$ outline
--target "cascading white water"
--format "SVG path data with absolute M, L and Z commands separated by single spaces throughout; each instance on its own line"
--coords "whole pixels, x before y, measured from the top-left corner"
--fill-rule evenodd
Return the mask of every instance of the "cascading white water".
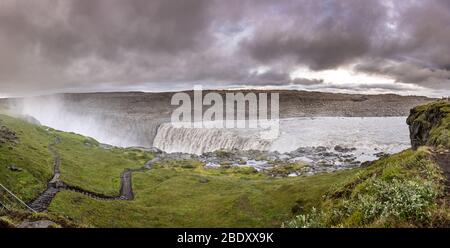
M 257 150 L 267 150 L 283 152 L 289 152 L 301 147 L 323 146 L 331 149 L 337 145 L 356 148 L 355 154 L 364 161 L 374 159 L 373 154 L 378 152 L 393 153 L 409 148 L 409 135 L 407 126 L 405 122 L 406 117 L 316 117 L 314 118 L 293 118 L 280 120 L 280 134 L 276 139 L 270 140 L 259 139 L 259 129 L 217 129 L 175 128 L 169 123 L 162 124 L 158 130 L 153 145 L 158 148 L 167 152 L 180 152 L 196 154 L 222 149 Z
M 225 129 L 203 128 L 183 128 L 175 127 L 170 123 L 163 123 L 158 130 L 153 145 L 158 148 L 169 153 L 174 152 L 179 152 L 195 154 L 200 154 L 220 149 L 260 150 L 267 150 L 270 145 L 270 141 L 258 138 L 257 132 L 254 130 L 242 129 Z

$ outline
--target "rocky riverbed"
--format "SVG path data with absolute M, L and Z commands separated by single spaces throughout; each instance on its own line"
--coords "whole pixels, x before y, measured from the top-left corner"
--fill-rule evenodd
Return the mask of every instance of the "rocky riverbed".
M 285 153 L 281 153 L 276 151 L 264 151 L 250 150 L 246 151 L 234 149 L 232 150 L 219 150 L 198 155 L 183 153 L 166 153 L 155 148 L 146 149 L 140 148 L 149 151 L 156 152 L 160 162 L 169 161 L 197 160 L 203 163 L 206 168 L 216 169 L 243 168 L 247 168 L 255 172 L 264 173 L 274 177 L 300 176 L 303 175 L 307 176 L 325 172 L 331 172 L 363 166 L 369 164 L 371 160 L 361 160 L 361 157 L 356 153 L 357 148 L 338 145 L 330 148 L 322 146 L 314 147 L 301 147 L 293 151 Z M 380 158 L 389 154 L 382 152 L 375 148 L 369 155 L 374 158 Z

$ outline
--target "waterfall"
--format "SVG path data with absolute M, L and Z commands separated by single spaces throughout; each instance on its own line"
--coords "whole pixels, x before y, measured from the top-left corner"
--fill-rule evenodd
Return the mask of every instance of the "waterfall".
M 379 152 L 392 153 L 398 152 L 409 147 L 409 133 L 405 121 L 406 117 L 317 117 L 313 118 L 293 118 L 280 120 L 280 134 L 277 138 L 268 140 L 260 138 L 260 129 L 233 129 L 193 128 L 177 128 L 168 123 L 164 123 L 160 125 L 154 139 L 153 146 L 167 152 L 181 152 L 195 154 L 200 154 L 220 149 L 259 150 L 277 151 L 283 153 L 294 151 L 300 147 L 315 147 L 322 146 L 332 149 L 338 145 L 358 148 L 354 153 L 362 156 Z
M 109 97 L 105 99 L 98 95 L 77 99 L 67 96 L 59 95 L 53 96 L 10 100 L 8 106 L 11 112 L 34 117 L 43 125 L 64 131 L 73 132 L 92 137 L 103 143 L 124 147 L 132 146 L 155 147 L 167 152 L 181 152 L 199 154 L 220 149 L 261 150 L 277 151 L 281 153 L 291 152 L 300 147 L 311 147 L 324 146 L 331 149 L 337 145 L 357 148 L 359 153 L 365 155 L 377 152 L 394 153 L 407 148 L 410 144 L 408 127 L 405 123 L 405 117 L 301 117 L 280 119 L 278 136 L 270 139 L 262 134 L 265 130 L 257 129 L 220 129 L 206 128 L 202 129 L 186 128 L 174 128 L 170 122 L 170 112 L 157 104 L 151 107 L 144 104 L 137 106 L 135 97 L 119 99 Z
M 258 138 L 257 130 L 241 129 L 228 129 L 206 128 L 183 128 L 175 127 L 170 123 L 164 123 L 159 126 L 153 145 L 153 146 L 167 152 L 179 152 L 195 154 L 201 154 L 203 153 L 221 149 L 257 150 L 267 150 L 270 146 L 270 141 Z

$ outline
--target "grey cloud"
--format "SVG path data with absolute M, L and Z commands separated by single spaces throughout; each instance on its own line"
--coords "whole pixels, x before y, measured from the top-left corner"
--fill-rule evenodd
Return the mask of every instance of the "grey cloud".
M 248 79 L 246 81 L 247 83 L 254 84 L 268 84 L 272 85 L 277 84 L 285 84 L 289 83 L 291 79 L 290 78 L 289 73 L 278 71 L 270 70 L 263 73 L 254 73 L 250 74 Z
M 363 56 L 370 52 L 373 35 L 377 33 L 383 24 L 382 21 L 385 17 L 385 10 L 380 1 L 360 1 L 356 0 L 346 1 L 310 1 L 287 1 L 290 7 L 282 10 L 283 18 L 270 17 L 264 18 L 259 22 L 253 35 L 242 42 L 243 50 L 258 61 L 268 62 L 285 58 L 289 58 L 300 64 L 304 64 L 315 70 L 332 68 L 349 62 L 355 58 Z
M 210 24 L 209 8 L 211 0 L 176 1 L 168 0 L 152 1 L 134 0 L 129 1 L 109 0 L 83 1 L 8 1 L 1 2 L 0 13 L 0 79 L 2 85 L 7 85 L 6 89 L 11 88 L 22 90 L 28 87 L 37 88 L 48 86 L 52 88 L 91 81 L 95 83 L 98 79 L 104 82 L 116 81 L 126 83 L 148 79 L 155 79 L 155 73 L 151 74 L 147 71 L 154 70 L 163 74 L 162 67 L 178 66 L 184 63 L 177 57 L 189 56 L 211 46 L 214 38 L 209 30 Z
M 321 84 L 315 84 L 311 85 L 307 88 L 311 90 L 330 89 L 345 90 L 350 90 L 359 92 L 363 92 L 369 90 L 380 90 L 386 92 L 396 92 L 396 93 L 404 91 L 415 91 L 414 87 L 410 87 L 409 85 L 402 84 L 382 83 L 378 83 L 376 84 Z
M 291 79 L 290 73 L 286 71 L 269 70 L 262 73 L 257 73 L 255 72 L 250 74 L 243 82 L 249 85 L 269 85 L 273 86 L 280 85 L 278 86 L 287 85 L 293 86 L 296 85 L 301 85 L 305 86 L 318 85 L 324 83 L 324 81 L 320 79 L 315 79 L 297 78 Z
M 0 92 L 22 94 L 28 92 L 138 89 L 142 86 L 146 90 L 169 89 L 171 84 L 175 87 L 188 86 L 198 82 L 214 85 L 235 85 L 240 83 L 250 85 L 289 85 L 318 86 L 323 84 L 322 80 L 290 79 L 290 74 L 297 66 L 305 66 L 314 70 L 331 69 L 350 64 L 357 64 L 354 69 L 366 73 L 393 77 L 399 82 L 441 89 L 449 88 L 450 46 L 450 6 L 447 0 L 420 1 L 416 0 L 398 1 L 391 0 L 369 1 L 349 0 L 345 1 L 283 0 L 278 1 L 260 0 L 237 1 L 201 0 L 180 1 L 172 0 L 98 0 L 94 1 L 60 0 L 27 1 L 23 0 L 2 0 L 0 6 Z M 253 71 L 262 66 L 270 68 L 267 72 L 258 74 Z
M 291 83 L 295 85 L 304 85 L 306 86 L 319 85 L 324 83 L 324 81 L 320 79 L 311 79 L 297 78 L 293 80 L 292 81 Z
M 359 64 L 355 66 L 355 69 L 369 74 L 374 74 L 393 77 L 397 82 L 400 82 L 418 85 L 434 88 L 441 89 L 450 89 L 450 71 L 446 69 L 430 68 L 426 67 L 422 67 L 411 63 L 405 62 L 380 61 L 377 61 L 368 61 Z
M 447 0 L 432 0 L 430 1 L 333 1 L 289 1 L 289 8 L 283 10 L 283 18 L 266 17 L 261 20 L 256 27 L 253 35 L 242 42 L 242 51 L 248 53 L 251 57 L 260 62 L 268 63 L 288 58 L 298 64 L 306 66 L 313 70 L 330 69 L 345 65 L 361 62 L 366 65 L 359 65 L 360 71 L 369 72 L 386 76 L 392 76 L 400 82 L 423 85 L 429 87 L 450 88 L 448 73 L 450 61 L 450 6 Z M 364 68 L 375 59 L 377 63 L 376 68 Z M 388 66 L 381 66 L 392 61 L 397 62 Z

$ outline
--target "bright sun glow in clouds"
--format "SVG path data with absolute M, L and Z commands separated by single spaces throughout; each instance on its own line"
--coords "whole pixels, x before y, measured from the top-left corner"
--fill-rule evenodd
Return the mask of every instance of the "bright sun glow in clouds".
M 290 74 L 292 79 L 299 78 L 303 78 L 313 80 L 323 80 L 324 84 L 337 85 L 369 85 L 392 84 L 396 81 L 392 78 L 380 76 L 370 75 L 363 73 L 353 71 L 352 68 L 340 68 L 331 70 L 313 71 L 306 68 L 300 68 Z

